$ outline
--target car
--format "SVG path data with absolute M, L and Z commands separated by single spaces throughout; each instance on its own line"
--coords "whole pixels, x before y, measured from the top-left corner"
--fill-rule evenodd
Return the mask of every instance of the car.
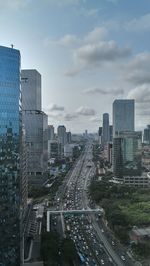
M 112 243 L 113 247 L 115 244 L 113 240 Z
M 121 258 L 124 262 L 125 260 L 125 258 L 122 254 Z
M 101 259 L 101 264 L 104 265 L 104 261 L 105 260 Z

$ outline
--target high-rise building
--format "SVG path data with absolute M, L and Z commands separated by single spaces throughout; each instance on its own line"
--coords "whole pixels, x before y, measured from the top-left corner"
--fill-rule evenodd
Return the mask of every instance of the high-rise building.
M 109 127 L 109 134 L 110 138 L 109 141 L 112 142 L 113 140 L 113 126 L 111 124 Z
M 24 111 L 23 114 L 23 120 L 25 125 L 26 133 L 27 156 L 28 174 L 30 178 L 29 179 L 29 183 L 30 181 L 31 176 L 43 175 L 42 174 L 47 170 L 48 156 L 48 146 L 47 133 L 48 117 L 44 112 L 36 110 L 34 111 Z
M 140 176 L 142 172 L 142 165 L 141 167 L 142 159 L 142 133 L 140 132 L 131 131 L 121 132 L 113 139 L 113 146 L 114 144 L 113 153 L 113 165 L 115 177 L 120 178 L 124 176 Z
M 70 132 L 66 132 L 67 136 L 67 143 L 70 144 L 71 142 L 71 132 L 69 131 Z
M 98 132 L 98 138 L 99 144 L 102 144 L 102 127 L 99 127 Z
M 143 139 L 144 143 L 149 144 L 150 144 L 150 125 L 147 125 L 147 128 L 144 129 L 144 134 Z
M 130 99 L 118 99 L 113 102 L 113 136 L 114 136 L 120 132 L 123 131 L 134 131 L 134 100 Z
M 15 49 L 0 46 L 0 265 L 5 266 L 9 265 L 13 266 L 20 265 L 21 258 L 20 251 L 22 235 L 21 224 L 22 216 L 22 212 L 25 205 L 26 197 L 26 189 L 23 189 L 25 174 L 23 173 L 24 169 L 24 164 L 22 154 L 22 129 L 21 106 L 20 74 L 20 52 Z
M 41 76 L 39 72 L 37 70 L 33 69 L 24 69 L 26 70 L 21 70 L 21 77 L 22 95 L 23 95 L 22 100 L 22 109 L 25 110 L 41 110 Z
M 48 125 L 48 131 L 47 132 L 48 136 L 48 140 L 54 140 L 55 136 L 54 131 L 54 126 L 52 125 Z
M 63 145 L 65 145 L 67 141 L 66 131 L 66 127 L 64 125 L 60 125 L 59 127 L 58 125 L 57 132 L 59 144 L 60 143 Z
M 58 141 L 61 145 L 61 155 L 65 154 L 64 153 L 64 146 L 67 142 L 67 140 L 66 127 L 64 125 L 60 125 L 59 127 L 58 125 L 57 131 Z
M 102 137 L 102 143 L 105 144 L 109 142 L 110 138 L 109 123 L 109 114 L 108 113 L 104 113 L 103 116 L 103 122 Z
M 41 77 L 40 73 L 36 70 L 32 69 L 26 69 L 21 71 L 21 78 L 22 98 L 23 122 L 25 127 L 26 135 L 27 153 L 27 157 L 28 173 L 30 177 L 28 182 L 33 181 L 35 176 L 41 175 L 47 170 L 48 156 L 48 141 L 47 137 L 48 125 L 48 118 L 46 114 L 41 110 Z

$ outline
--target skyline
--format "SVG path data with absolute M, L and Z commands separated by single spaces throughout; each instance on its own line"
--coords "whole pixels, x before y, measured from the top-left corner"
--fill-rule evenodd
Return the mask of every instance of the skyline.
M 42 76 L 42 108 L 49 116 L 49 124 L 56 126 L 63 123 L 70 131 L 80 133 L 87 129 L 91 132 L 97 131 L 102 122 L 102 113 L 110 113 L 110 122 L 112 122 L 112 104 L 114 100 L 120 98 L 124 99 L 128 98 L 135 99 L 136 105 L 136 130 L 143 129 L 149 122 L 150 79 L 149 77 L 150 55 L 149 47 L 150 41 L 149 35 L 150 27 L 150 4 L 148 0 L 140 1 L 136 1 L 136 5 L 132 2 L 121 0 L 104 0 L 100 1 L 92 0 L 65 0 L 57 1 L 51 0 L 39 1 L 27 0 L 23 2 L 20 0 L 9 1 L 0 1 L 0 28 L 1 32 L 0 41 L 1 45 L 10 46 L 12 42 L 15 48 L 20 50 L 22 59 L 22 69 L 37 69 Z

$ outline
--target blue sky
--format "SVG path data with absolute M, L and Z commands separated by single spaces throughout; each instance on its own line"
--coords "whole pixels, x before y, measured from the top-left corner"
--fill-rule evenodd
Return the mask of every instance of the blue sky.
M 150 0 L 56 0 L 0 0 L 0 44 L 8 46 L 13 43 L 16 49 L 21 50 L 22 60 L 22 68 L 36 69 L 42 74 L 42 95 L 43 109 L 49 116 L 49 123 L 54 125 L 65 124 L 68 130 L 75 132 L 83 132 L 86 128 L 91 132 L 96 131 L 101 124 L 101 120 L 103 112 L 109 112 L 111 121 L 112 111 L 112 103 L 115 98 L 134 98 L 136 101 L 136 129 L 141 129 L 150 123 L 150 77 L 149 73 L 150 65 Z

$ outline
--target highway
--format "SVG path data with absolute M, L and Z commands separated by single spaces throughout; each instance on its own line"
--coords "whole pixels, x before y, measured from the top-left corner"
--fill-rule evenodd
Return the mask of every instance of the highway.
M 69 172 L 62 186 L 57 194 L 56 201 L 57 211 L 61 213 L 61 219 L 63 231 L 64 236 L 69 235 L 74 242 L 78 253 L 82 260 L 82 264 L 92 266 L 105 265 L 109 266 L 113 265 L 124 266 L 128 266 L 133 265 L 131 261 L 123 252 L 112 245 L 110 238 L 108 240 L 108 233 L 106 227 L 104 229 L 101 220 L 101 214 L 91 212 L 91 203 L 88 196 L 88 187 L 96 171 L 94 163 L 92 161 L 92 143 L 89 142 L 86 146 L 84 150 L 75 164 L 73 170 Z M 93 209 L 97 209 L 97 207 L 92 206 Z

